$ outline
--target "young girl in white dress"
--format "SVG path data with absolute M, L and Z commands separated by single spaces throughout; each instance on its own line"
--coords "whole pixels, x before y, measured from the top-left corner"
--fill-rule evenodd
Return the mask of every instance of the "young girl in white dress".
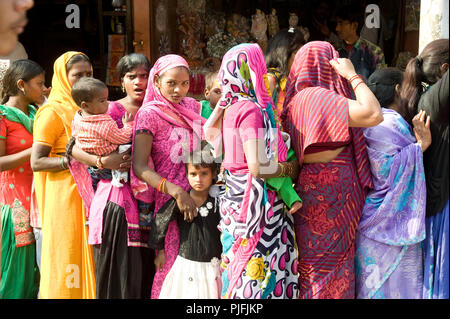
M 164 245 L 164 240 L 170 221 L 177 219 L 180 236 L 179 253 L 171 269 L 165 279 L 159 297 L 161 299 L 219 299 L 222 288 L 220 270 L 220 261 L 222 249 L 220 238 L 220 233 L 217 227 L 220 220 L 219 207 L 219 201 L 210 190 L 217 173 L 217 163 L 205 163 L 206 158 L 211 158 L 207 150 L 191 153 L 186 164 L 186 172 L 191 189 L 189 193 L 197 206 L 198 214 L 191 222 L 186 221 L 179 210 L 175 199 L 169 200 L 157 213 L 151 223 L 149 245 L 158 252 L 155 261 L 156 271 L 161 270 L 165 262 Z

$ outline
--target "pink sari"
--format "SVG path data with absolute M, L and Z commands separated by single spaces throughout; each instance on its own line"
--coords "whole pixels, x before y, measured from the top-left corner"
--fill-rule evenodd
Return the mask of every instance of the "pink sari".
M 144 102 L 136 115 L 133 136 L 133 153 L 134 151 L 134 138 L 135 134 L 150 133 L 153 137 L 151 154 L 148 160 L 148 166 L 163 177 L 187 191 L 190 187 L 185 174 L 185 165 L 183 161 L 173 161 L 174 157 L 181 160 L 180 151 L 188 151 L 200 145 L 201 129 L 205 121 L 200 114 L 201 109 L 200 103 L 193 99 L 186 97 L 178 104 L 170 103 L 160 92 L 153 82 L 155 75 L 160 75 L 170 69 L 181 66 L 190 69 L 187 63 L 182 57 L 175 55 L 166 55 L 157 60 L 150 72 L 149 81 Z M 169 226 L 165 241 L 165 249 L 166 263 L 162 270 L 155 274 L 152 291 L 152 299 L 158 299 L 163 282 L 175 259 L 178 254 L 179 238 L 178 228 L 174 220 Z M 131 168 L 131 183 L 133 192 L 136 198 L 141 201 L 154 204 L 154 212 L 157 213 L 161 206 L 171 198 L 168 194 L 160 193 L 136 177 Z

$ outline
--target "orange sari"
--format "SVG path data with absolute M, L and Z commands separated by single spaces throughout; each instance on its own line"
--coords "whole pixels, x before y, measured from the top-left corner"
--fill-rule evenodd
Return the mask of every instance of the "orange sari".
M 40 298 L 47 299 L 88 299 L 95 298 L 95 275 L 92 248 L 88 243 L 88 229 L 86 225 L 86 211 L 74 180 L 69 170 L 65 170 L 57 172 L 35 172 L 34 177 L 36 198 L 41 217 L 43 240 L 42 244 L 41 267 Z M 74 114 L 79 108 L 71 98 L 71 87 L 67 77 L 66 64 L 74 56 L 82 52 L 66 52 L 55 61 L 51 92 L 48 103 L 38 110 L 34 124 L 34 142 L 52 147 L 49 157 L 56 157 L 65 152 L 65 146 L 72 135 L 71 124 Z

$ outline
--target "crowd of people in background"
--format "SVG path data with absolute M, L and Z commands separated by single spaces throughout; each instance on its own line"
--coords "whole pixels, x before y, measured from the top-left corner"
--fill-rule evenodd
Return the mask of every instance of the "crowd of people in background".
M 189 97 L 190 67 L 184 57 L 174 54 L 163 55 L 152 65 L 143 54 L 133 53 L 123 56 L 117 65 L 124 98 L 109 102 L 107 86 L 94 76 L 91 59 L 77 50 L 65 52 L 55 60 L 50 93 L 45 84 L 45 73 L 38 63 L 25 58 L 10 63 L 2 82 L 0 110 L 0 167 L 1 249 L 0 298 L 7 299 L 179 299 L 448 299 L 449 118 L 449 39 L 432 40 L 403 70 L 386 66 L 381 48 L 360 36 L 361 25 L 348 7 L 337 12 L 337 37 L 311 41 L 309 32 L 302 29 L 284 29 L 270 39 L 265 53 L 257 43 L 242 43 L 227 50 L 218 69 L 207 74 L 204 101 Z M 15 48 L 18 32 L 9 35 L 7 18 L 21 22 L 34 1 L 0 1 L 0 55 L 7 55 Z

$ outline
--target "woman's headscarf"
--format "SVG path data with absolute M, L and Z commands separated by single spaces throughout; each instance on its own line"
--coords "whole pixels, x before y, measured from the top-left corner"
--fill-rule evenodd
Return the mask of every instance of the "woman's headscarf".
M 297 52 L 287 81 L 286 90 L 286 98 L 284 104 L 284 109 L 281 117 L 283 124 L 286 120 L 290 107 L 290 103 L 297 94 L 306 88 L 319 87 L 332 91 L 346 98 L 352 99 L 352 91 L 349 81 L 337 74 L 328 61 L 339 58 L 339 54 L 330 43 L 322 41 L 314 41 L 306 44 Z M 354 152 L 354 156 L 359 178 L 363 187 L 372 187 L 372 183 L 364 136 L 361 128 L 350 128 L 351 136 L 350 136 Z M 321 138 L 333 135 L 334 127 L 327 127 L 328 131 L 326 135 L 321 132 L 314 132 L 314 128 L 306 132 L 300 133 L 295 137 L 300 140 L 294 141 L 294 145 L 303 146 L 303 150 L 296 150 L 296 153 L 304 150 L 307 146 L 303 145 L 306 138 L 316 144 L 321 142 Z M 320 112 L 322 110 L 315 105 L 302 105 L 302 108 L 307 108 L 309 113 Z M 336 116 L 331 114 L 334 112 L 330 112 L 326 115 L 322 114 L 319 116 Z M 315 102 L 316 104 L 328 101 L 322 101 L 318 98 Z M 298 157 L 302 159 L 303 155 Z
M 232 48 L 224 55 L 217 79 L 221 88 L 222 95 L 209 119 L 204 126 L 205 138 L 213 147 L 216 158 L 222 154 L 222 123 L 224 112 L 228 107 L 237 102 L 247 100 L 257 104 L 268 113 L 272 128 L 276 128 L 271 105 L 272 100 L 267 92 L 265 80 L 264 76 L 267 72 L 264 56 L 261 49 L 258 44 L 240 44 Z
M 194 122 L 199 122 L 202 126 L 206 120 L 200 115 L 200 104 L 194 98 L 184 97 L 179 104 L 173 103 L 168 100 L 163 96 L 158 88 L 154 84 L 154 79 L 156 75 L 160 76 L 169 70 L 178 67 L 185 67 L 189 72 L 189 66 L 185 59 L 178 55 L 171 54 L 160 57 L 156 62 L 150 71 L 148 84 L 142 107 L 150 107 L 154 109 L 165 119 L 175 125 L 186 128 L 194 129 Z M 191 111 L 196 108 L 199 110 L 198 113 Z
M 189 97 L 184 97 L 180 103 L 172 103 L 164 97 L 154 83 L 154 79 L 156 75 L 160 76 L 169 70 L 178 67 L 185 67 L 189 72 L 189 66 L 185 59 L 178 55 L 171 54 L 160 57 L 156 62 L 150 72 L 146 92 L 143 103 L 135 117 L 135 124 L 139 118 L 147 109 L 151 109 L 164 119 L 177 127 L 185 128 L 198 137 L 193 139 L 193 147 L 196 148 L 201 144 L 197 143 L 203 136 L 202 127 L 206 121 L 200 114 L 201 110 L 200 103 L 194 99 Z M 154 189 L 149 186 L 134 175 L 133 169 L 131 169 L 131 184 L 133 192 L 136 198 L 146 202 L 151 203 L 156 195 Z M 153 169 L 155 168 L 151 155 L 148 160 L 148 166 Z M 136 124 L 133 133 L 133 142 L 136 132 Z
M 68 79 L 66 65 L 73 56 L 78 55 L 86 55 L 82 52 L 70 51 L 63 54 L 54 61 L 54 73 L 52 79 L 52 89 L 47 103 L 38 109 L 35 119 L 35 124 L 39 119 L 39 117 L 43 110 L 52 109 L 59 117 L 64 126 L 66 135 L 68 140 L 71 138 L 72 134 L 71 126 L 73 118 L 79 108 L 71 96 L 71 86 Z M 72 169 L 70 170 L 74 173 L 74 178 L 77 183 L 81 196 L 88 209 L 92 196 L 92 192 L 84 191 L 82 184 L 90 185 L 90 178 L 86 170 Z M 45 185 L 47 176 L 47 172 L 34 172 L 34 182 L 38 206 L 42 212 L 44 208 Z
M 52 79 L 52 88 L 47 103 L 38 110 L 38 115 L 40 110 L 51 108 L 56 112 L 63 122 L 69 139 L 71 136 L 71 125 L 74 115 L 79 108 L 73 99 L 71 93 L 72 88 L 69 81 L 66 67 L 71 58 L 76 55 L 83 55 L 87 57 L 83 52 L 70 51 L 63 54 L 55 60 L 54 67 L 54 73 Z
M 336 73 L 328 61 L 339 58 L 339 54 L 329 42 L 314 41 L 306 44 L 297 52 L 288 77 L 286 87 L 286 91 L 285 106 L 299 92 L 303 89 L 309 87 L 321 87 L 335 92 L 348 98 L 352 98 L 352 90 L 348 81 Z

